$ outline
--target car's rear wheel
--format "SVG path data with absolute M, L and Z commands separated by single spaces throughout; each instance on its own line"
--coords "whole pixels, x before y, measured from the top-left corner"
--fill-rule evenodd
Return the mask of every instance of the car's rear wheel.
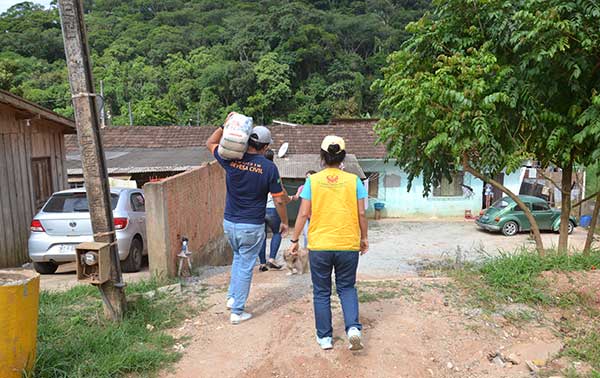
M 143 245 L 141 240 L 136 236 L 132 241 L 130 247 L 129 253 L 126 259 L 122 263 L 122 270 L 125 272 L 136 272 L 140 270 L 142 265 L 143 253 Z
M 573 230 L 574 232 L 575 224 L 571 221 L 569 221 L 568 230 L 568 234 L 572 234 Z
M 519 227 L 517 223 L 513 221 L 508 221 L 503 225 L 502 229 L 502 233 L 506 236 L 514 236 L 519 231 Z
M 55 273 L 58 268 L 58 264 L 51 262 L 34 262 L 33 264 L 34 268 L 38 273 L 43 274 L 51 274 Z

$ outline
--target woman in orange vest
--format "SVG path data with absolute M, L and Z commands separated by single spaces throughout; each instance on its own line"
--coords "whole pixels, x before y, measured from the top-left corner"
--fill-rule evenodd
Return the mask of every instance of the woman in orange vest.
M 298 239 L 309 216 L 308 245 L 311 276 L 313 287 L 313 296 L 317 341 L 322 349 L 333 349 L 333 333 L 330 297 L 332 285 L 332 272 L 335 271 L 336 290 L 341 302 L 346 330 L 351 350 L 362 350 L 362 326 L 359 321 L 359 309 L 357 292 L 355 286 L 359 255 L 368 252 L 367 223 L 364 203 L 367 193 L 361 181 L 356 175 L 342 171 L 340 167 L 346 156 L 345 143 L 342 138 L 335 136 L 326 136 L 321 145 L 321 158 L 326 168 L 308 178 L 301 194 L 302 202 L 292 238 L 292 250 L 298 252 Z

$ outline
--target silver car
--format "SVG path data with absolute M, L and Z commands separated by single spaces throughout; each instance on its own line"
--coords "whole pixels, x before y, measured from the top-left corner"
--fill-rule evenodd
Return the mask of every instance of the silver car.
M 85 189 L 79 188 L 54 193 L 32 220 L 31 225 L 31 231 L 28 244 L 30 257 L 34 264 L 35 270 L 42 274 L 51 274 L 55 272 L 60 264 L 75 261 L 75 246 L 82 242 L 93 241 L 93 235 Z M 143 255 L 147 254 L 145 218 L 145 200 L 142 190 L 126 188 L 111 188 L 111 202 L 122 270 L 126 272 L 133 272 L 141 270 Z

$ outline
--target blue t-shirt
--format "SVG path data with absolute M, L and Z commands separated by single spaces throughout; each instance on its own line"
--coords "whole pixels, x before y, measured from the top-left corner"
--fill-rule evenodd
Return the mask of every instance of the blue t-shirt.
M 311 177 L 307 178 L 300 196 L 302 199 L 311 200 L 312 198 L 312 194 L 310 182 L 310 178 Z M 357 199 L 362 199 L 367 198 L 368 194 L 366 190 L 359 177 L 357 177 L 357 181 L 356 190 Z
M 226 171 L 226 180 L 227 192 L 224 218 L 232 223 L 263 224 L 265 220 L 267 198 L 268 192 L 277 195 L 282 194 L 283 190 L 278 170 L 275 164 L 260 154 L 245 154 L 241 160 L 224 160 L 218 154 L 218 148 L 215 148 L 213 154 L 216 159 Z

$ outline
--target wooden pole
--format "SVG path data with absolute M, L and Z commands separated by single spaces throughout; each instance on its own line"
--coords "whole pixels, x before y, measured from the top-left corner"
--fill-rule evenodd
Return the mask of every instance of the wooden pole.
M 571 161 L 562 168 L 561 191 L 562 191 L 561 208 L 561 213 L 560 220 L 558 250 L 564 253 L 568 252 L 568 237 L 569 239 L 568 229 L 570 220 L 569 220 L 572 202 L 571 201 L 573 167 L 573 162 Z
M 598 192 L 596 196 L 596 200 L 590 225 L 588 231 L 584 248 L 584 254 L 589 254 L 592 247 L 595 230 L 598 223 L 598 219 L 600 214 L 600 192 Z
M 106 119 L 105 106 L 104 91 L 103 80 L 100 80 L 100 93 L 102 102 L 102 106 L 100 111 L 101 123 L 101 128 L 107 127 L 106 126 Z
M 94 91 L 88 47 L 83 14 L 83 5 L 81 0 L 59 0 L 58 4 L 61 22 L 76 124 L 86 190 L 91 220 L 95 241 L 111 243 L 111 280 L 99 286 L 104 305 L 105 314 L 112 320 L 122 320 L 126 307 L 126 301 L 115 234 L 111 204 L 106 164 L 99 131 L 99 117 Z
M 128 108 L 129 120 L 130 126 L 133 126 L 133 117 L 131 105 L 131 101 L 129 101 L 128 104 Z

